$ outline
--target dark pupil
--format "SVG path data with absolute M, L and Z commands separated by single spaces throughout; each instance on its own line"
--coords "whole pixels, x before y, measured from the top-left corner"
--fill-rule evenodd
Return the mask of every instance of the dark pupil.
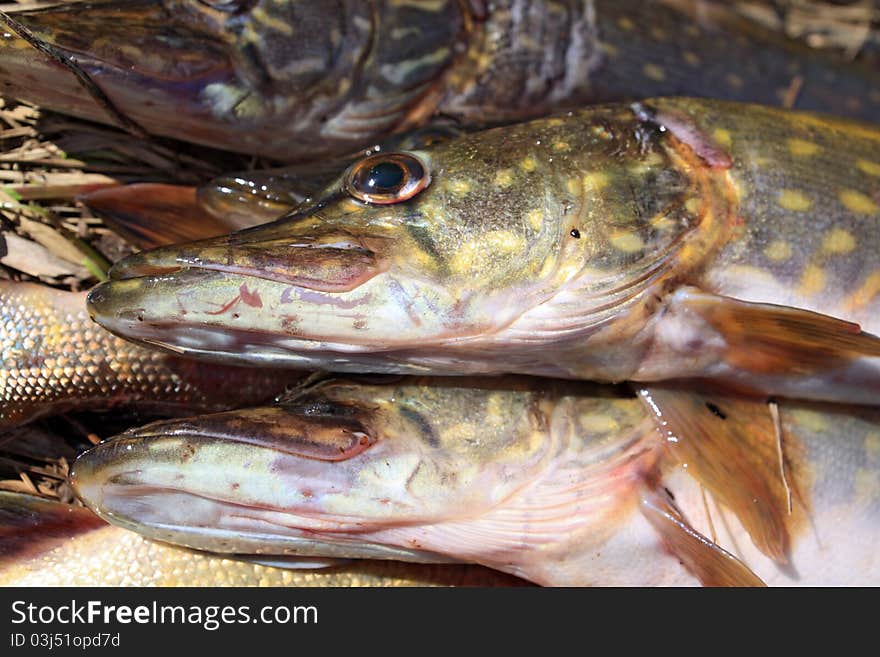
M 390 162 L 382 162 L 373 166 L 369 171 L 366 182 L 366 186 L 370 189 L 379 192 L 393 192 L 398 190 L 402 185 L 404 181 L 404 170 L 400 165 Z

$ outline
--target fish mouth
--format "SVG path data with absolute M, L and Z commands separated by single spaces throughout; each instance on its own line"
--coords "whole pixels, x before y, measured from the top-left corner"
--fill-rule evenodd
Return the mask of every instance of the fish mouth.
M 391 559 L 433 563 L 456 561 L 448 557 L 383 541 L 381 532 L 393 522 L 378 516 L 367 499 L 362 510 L 359 497 L 351 493 L 359 463 L 366 453 L 380 447 L 363 408 L 330 408 L 306 404 L 293 407 L 275 407 L 217 414 L 188 420 L 158 422 L 105 441 L 80 455 L 72 466 L 69 479 L 74 492 L 84 504 L 104 520 L 156 540 L 212 552 L 234 554 L 295 555 L 307 557 Z
M 217 238 L 141 252 L 122 260 L 111 269 L 110 280 L 91 290 L 86 305 L 92 319 L 114 334 L 172 351 L 219 362 L 319 369 L 331 359 L 336 370 L 354 372 L 366 366 L 368 371 L 397 372 L 399 367 L 373 362 L 376 353 L 398 349 L 423 338 L 428 329 L 443 337 L 445 318 L 441 309 L 454 303 L 440 285 L 433 299 L 406 288 L 406 281 L 390 270 L 393 237 L 351 233 L 330 223 L 314 213 L 307 211 L 281 220 Z M 426 368 L 407 368 L 422 373 Z
M 197 21 L 192 9 L 171 10 L 156 0 L 99 0 L 91 2 L 64 3 L 49 7 L 8 11 L 9 21 L 0 21 L 0 81 L 5 95 L 23 99 L 52 110 L 105 123 L 136 126 L 149 134 L 172 137 L 185 135 L 188 140 L 218 147 L 231 140 L 222 133 L 230 128 L 218 114 L 209 90 L 242 88 L 239 71 L 222 39 Z

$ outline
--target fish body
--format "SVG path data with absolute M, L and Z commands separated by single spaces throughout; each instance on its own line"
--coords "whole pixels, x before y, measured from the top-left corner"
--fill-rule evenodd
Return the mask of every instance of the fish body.
M 0 281 L 0 430 L 6 430 L 48 414 L 72 410 L 101 410 L 123 405 L 134 405 L 148 411 L 177 414 L 199 408 L 209 411 L 234 407 L 238 403 L 250 404 L 270 401 L 301 377 L 298 373 L 267 373 L 254 368 L 236 368 L 202 364 L 134 345 L 111 335 L 90 321 L 85 310 L 85 293 L 64 292 L 38 284 Z
M 457 565 L 422 565 L 394 562 L 365 562 L 315 570 L 305 570 L 273 567 L 245 560 L 187 550 L 147 540 L 137 534 L 106 524 L 86 509 L 26 495 L 0 492 L 0 586 L 288 586 L 292 587 L 431 586 L 513 586 L 524 584 L 515 578 L 480 567 Z
M 319 161 L 357 152 L 442 115 L 467 126 L 518 121 L 585 104 L 663 95 L 696 95 L 790 106 L 876 120 L 880 107 L 876 71 L 816 51 L 742 19 L 725 4 L 678 0 L 507 0 L 492 3 L 451 0 L 413 2 L 334 0 L 259 0 L 216 7 L 196 0 L 110 0 L 9 12 L 0 55 L 0 73 L 6 94 L 80 117 L 123 125 L 128 129 L 293 162 Z
M 880 386 L 877 334 L 880 330 L 880 246 L 876 227 L 880 214 L 880 131 L 865 124 L 757 106 L 695 99 L 657 99 L 634 105 L 611 105 L 464 136 L 417 151 L 373 155 L 358 162 L 316 197 L 278 221 L 219 238 L 144 252 L 121 261 L 88 299 L 91 317 L 116 334 L 210 360 L 347 371 L 459 374 L 510 372 L 605 381 L 709 378 L 758 393 L 875 404 Z M 391 175 L 400 188 L 380 199 L 363 191 L 377 175 Z
M 877 441 L 880 418 L 876 409 L 789 403 L 779 405 L 777 426 L 766 404 L 710 394 L 660 390 L 653 394 L 683 398 L 684 421 L 660 422 L 641 397 L 588 383 L 507 377 L 490 379 L 417 379 L 378 384 L 341 380 L 323 382 L 277 406 L 157 423 L 118 436 L 88 451 L 73 464 L 71 482 L 84 503 L 110 522 L 158 540 L 217 552 L 477 563 L 545 585 L 822 585 L 872 584 L 880 580 L 880 562 L 873 547 L 880 530 Z M 716 440 L 698 438 L 700 423 Z

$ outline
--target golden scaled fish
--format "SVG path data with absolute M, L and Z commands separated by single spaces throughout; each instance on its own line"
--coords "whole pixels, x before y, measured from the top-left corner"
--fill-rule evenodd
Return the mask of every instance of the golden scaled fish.
M 85 293 L 71 293 L 32 283 L 0 281 L 0 432 L 49 414 L 73 410 L 102 410 L 125 405 L 134 405 L 145 411 L 179 415 L 199 408 L 205 411 L 228 409 L 236 405 L 268 402 L 302 377 L 296 372 L 270 372 L 252 367 L 238 368 L 196 363 L 180 357 L 137 346 L 111 335 L 90 321 L 85 310 Z
M 870 585 L 880 583 L 880 557 L 875 548 L 880 530 L 880 411 L 875 408 L 788 402 L 777 405 L 706 393 L 659 388 L 641 390 L 638 397 L 592 383 L 507 377 L 483 379 L 444 377 L 371 384 L 342 380 L 323 381 L 275 406 L 156 423 L 124 433 L 85 452 L 73 465 L 70 482 L 87 505 L 113 524 L 165 542 L 222 553 L 341 558 L 377 558 L 432 563 L 452 560 L 481 564 L 544 585 Z M 658 403 L 670 411 L 660 418 L 652 410 Z
M 145 539 L 137 534 L 106 524 L 86 509 L 28 495 L 0 491 L 0 586 L 289 586 L 293 587 L 428 586 L 514 586 L 523 584 L 522 580 L 480 567 L 461 565 L 427 565 L 393 562 L 363 562 L 313 570 L 274 567 L 250 561 L 183 549 Z
M 824 111 L 871 120 L 880 117 L 878 72 L 816 50 L 745 21 L 725 3 L 696 0 L 429 0 L 363 2 L 359 0 L 104 0 L 7 11 L 0 47 L 0 74 L 4 95 L 31 101 L 45 108 L 122 126 L 134 132 L 165 136 L 290 162 L 319 161 L 371 147 L 389 135 L 423 125 L 439 114 L 469 126 L 531 119 L 562 108 L 663 95 L 698 95 Z
M 122 260 L 89 296 L 89 313 L 100 324 L 120 336 L 212 361 L 364 372 L 462 374 L 511 372 L 602 381 L 708 379 L 767 394 L 873 404 L 880 396 L 880 293 L 880 130 L 865 124 L 757 106 L 672 97 L 631 105 L 611 105 L 464 136 L 422 150 L 375 154 L 356 163 L 314 199 L 278 221 L 219 238 L 144 252 Z

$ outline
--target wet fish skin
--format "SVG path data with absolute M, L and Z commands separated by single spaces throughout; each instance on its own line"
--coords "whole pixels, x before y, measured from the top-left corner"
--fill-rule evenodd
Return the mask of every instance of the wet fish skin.
M 635 0 L 508 0 L 490 3 L 443 0 L 418 3 L 260 0 L 231 12 L 219 11 L 194 0 L 111 0 L 13 13 L 16 21 L 78 63 L 120 113 L 149 133 L 289 161 L 319 161 L 371 147 L 387 136 L 422 124 L 439 114 L 473 126 L 515 121 L 589 103 L 679 94 L 776 104 L 790 100 L 796 107 L 876 120 L 880 107 L 876 71 L 840 60 L 750 24 L 721 3 L 669 0 L 647 3 Z M 74 76 L 9 32 L 0 45 L 0 71 L 6 94 L 78 116 L 113 123 L 113 113 L 85 93 Z
M 315 570 L 282 569 L 258 564 L 245 560 L 182 549 L 148 540 L 134 533 L 106 524 L 86 509 L 21 494 L 0 492 L 0 586 L 287 586 L 291 587 L 432 586 L 517 586 L 525 584 L 520 580 L 480 567 L 456 565 L 422 565 L 392 562 L 365 562 Z
M 407 202 L 372 206 L 349 195 L 346 174 L 287 218 L 220 238 L 146 252 L 120 261 L 88 300 L 91 317 L 114 333 L 209 360 L 346 371 L 460 374 L 512 372 L 605 381 L 710 378 L 760 393 L 875 404 L 880 383 L 878 342 L 870 334 L 880 333 L 880 246 L 876 232 L 880 131 L 865 124 L 763 107 L 693 99 L 655 99 L 636 106 L 609 105 L 462 137 L 411 153 L 430 171 L 430 186 Z
M 0 432 L 49 414 L 72 410 L 100 410 L 122 405 L 135 405 L 145 410 L 174 414 L 191 413 L 192 409 L 221 410 L 239 403 L 251 404 L 270 401 L 300 379 L 300 373 L 267 373 L 254 368 L 238 368 L 194 363 L 180 357 L 137 346 L 111 335 L 90 321 L 85 311 L 85 293 L 71 293 L 32 283 L 0 281 Z
M 71 481 L 79 496 L 103 518 L 152 538 L 209 550 L 360 558 L 381 555 L 416 561 L 450 558 L 487 565 L 545 585 L 687 585 L 696 584 L 863 585 L 880 580 L 880 563 L 872 547 L 880 529 L 877 437 L 880 418 L 876 409 L 787 402 L 779 406 L 781 434 L 745 431 L 746 441 L 720 441 L 717 448 L 693 444 L 718 465 L 762 446 L 785 467 L 739 472 L 725 486 L 676 456 L 668 427 L 659 426 L 641 400 L 609 388 L 578 382 L 515 378 L 473 379 L 423 378 L 380 385 L 341 380 L 326 382 L 279 407 L 154 424 L 127 432 L 88 451 L 73 466 Z M 350 427 L 353 421 L 370 437 L 366 448 L 330 461 L 317 453 L 336 444 L 320 440 L 329 426 Z M 782 524 L 782 553 L 759 548 L 760 525 L 776 514 Z M 750 426 L 755 414 L 768 414 L 765 402 L 757 402 L 750 413 L 727 418 Z M 718 409 L 732 411 L 738 402 L 710 394 L 704 398 Z M 758 528 L 739 522 L 755 508 L 762 509 Z M 744 507 L 724 495 L 731 484 L 742 489 Z M 676 429 L 676 441 L 693 440 L 685 425 Z M 682 546 L 681 540 L 702 535 L 696 545 Z M 785 509 L 785 490 L 792 495 L 792 510 Z M 766 486 L 783 494 L 769 497 Z

